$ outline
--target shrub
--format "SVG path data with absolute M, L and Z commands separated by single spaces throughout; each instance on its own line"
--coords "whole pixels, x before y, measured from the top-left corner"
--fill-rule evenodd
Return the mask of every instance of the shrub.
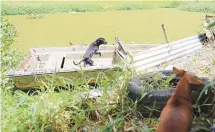
M 23 59 L 24 55 L 20 51 L 15 48 L 12 47 L 14 42 L 15 37 L 17 37 L 17 33 L 13 25 L 11 24 L 6 20 L 2 18 L 1 21 L 1 27 L 2 31 L 1 44 L 1 61 L 2 79 L 2 87 L 4 91 L 4 88 L 7 88 L 8 84 L 10 81 L 6 76 L 9 70 L 16 67 L 19 63 L 20 60 Z

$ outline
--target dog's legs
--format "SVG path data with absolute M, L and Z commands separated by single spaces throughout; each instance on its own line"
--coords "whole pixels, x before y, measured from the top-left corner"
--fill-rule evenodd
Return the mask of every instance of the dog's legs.
M 88 62 L 84 61 L 84 67 L 86 67 L 87 63 Z
M 93 61 L 90 59 L 89 58 L 86 62 L 91 66 L 93 66 Z
M 86 59 L 84 62 L 84 67 L 86 67 L 88 65 L 93 66 L 93 61 L 90 59 Z
M 89 64 L 89 57 L 88 57 L 84 59 L 84 67 L 88 66 L 86 65 Z
M 96 51 L 95 53 L 96 55 L 99 54 L 101 58 L 101 52 Z
M 93 66 L 93 62 L 94 63 L 90 58 L 89 62 L 90 60 L 90 66 Z
M 98 48 L 97 51 L 96 49 L 94 54 L 96 55 L 99 54 L 101 58 L 101 54 L 102 53 L 98 52 Z

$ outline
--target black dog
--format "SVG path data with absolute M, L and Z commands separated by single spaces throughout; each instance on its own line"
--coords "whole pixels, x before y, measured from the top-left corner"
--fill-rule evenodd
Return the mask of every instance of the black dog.
M 78 63 L 76 64 L 73 60 L 74 65 L 78 65 L 82 62 L 84 62 L 84 66 L 86 66 L 88 64 L 91 66 L 93 66 L 93 61 L 91 59 L 94 54 L 97 55 L 95 54 L 99 54 L 101 57 L 101 53 L 97 51 L 99 51 L 99 46 L 102 44 L 107 44 L 108 42 L 104 40 L 106 39 L 102 38 L 99 38 L 97 39 L 92 43 L 91 44 L 86 51 L 84 55 L 82 60 Z

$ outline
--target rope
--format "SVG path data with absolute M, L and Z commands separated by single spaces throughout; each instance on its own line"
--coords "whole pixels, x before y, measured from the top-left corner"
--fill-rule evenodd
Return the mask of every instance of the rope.
M 198 103 L 202 96 L 205 91 L 209 88 L 211 88 L 211 86 L 215 85 L 215 82 L 211 82 L 213 83 L 210 83 L 204 86 L 204 87 L 201 91 L 199 96 L 197 100 L 197 104 Z

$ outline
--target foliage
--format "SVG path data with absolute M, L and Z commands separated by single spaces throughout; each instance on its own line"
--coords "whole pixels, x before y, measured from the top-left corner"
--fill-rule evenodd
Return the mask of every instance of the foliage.
M 11 24 L 6 20 L 1 18 L 1 27 L 2 31 L 1 44 L 1 68 L 2 78 L 1 80 L 2 88 L 6 88 L 7 84 L 10 82 L 8 78 L 6 76 L 7 72 L 13 68 L 14 68 L 18 65 L 20 60 L 23 58 L 23 54 L 18 50 L 14 48 L 13 49 L 13 44 L 15 40 L 14 38 L 17 36 L 17 33 L 13 25 Z
M 149 130 L 152 125 L 156 123 L 156 119 L 149 119 L 141 121 L 143 118 L 138 119 L 139 121 L 131 119 L 135 116 L 141 117 L 136 109 L 135 111 L 138 101 L 132 102 L 127 96 L 127 87 L 128 79 L 134 75 L 130 71 L 118 72 L 115 73 L 116 80 L 110 80 L 106 75 L 102 73 L 97 76 L 103 80 L 98 87 L 97 90 L 102 91 L 102 97 L 95 97 L 94 99 L 90 99 L 89 91 L 94 89 L 87 85 L 88 80 L 84 78 L 79 78 L 67 79 L 67 81 L 74 83 L 74 88 L 68 87 L 64 90 L 59 89 L 57 93 L 55 90 L 56 86 L 55 82 L 56 76 L 53 74 L 50 82 L 44 82 L 40 89 L 46 88 L 46 91 L 36 91 L 32 94 L 24 92 L 20 90 L 16 90 L 13 95 L 11 94 L 13 86 L 11 80 L 6 77 L 9 68 L 13 68 L 16 67 L 22 57 L 21 53 L 13 49 L 14 38 L 17 35 L 12 24 L 8 23 L 8 21 L 3 20 L 2 25 L 3 31 L 3 35 L 2 39 L 3 45 L 1 48 L 2 56 L 4 60 L 2 61 L 3 71 L 4 72 L 2 90 L 3 91 L 2 98 L 2 109 L 1 126 L 3 131 L 11 131 L 15 132 L 22 131 L 78 131 L 82 130 L 93 131 L 110 131 L 114 129 L 118 131 L 128 130 L 133 131 Z M 76 85 L 79 80 L 86 81 L 85 85 Z M 148 128 L 144 125 L 149 123 Z M 145 126 L 144 129 L 140 126 Z M 67 83 L 66 80 L 62 82 Z
M 5 15 L 15 15 L 34 14 L 41 14 L 52 13 L 56 13 L 83 12 L 91 12 L 110 11 L 131 10 L 139 10 L 152 8 L 162 6 L 169 3 L 165 2 L 154 2 L 156 3 L 150 2 L 109 2 L 101 1 L 99 2 L 3 2 L 2 14 Z
M 215 13 L 215 7 L 214 9 L 215 5 L 215 2 L 213 1 L 209 1 L 211 2 L 194 2 L 196 3 L 192 2 L 186 2 L 186 5 L 185 3 L 178 7 L 178 9 L 186 11 L 198 12 L 211 13 Z
M 152 2 L 148 1 L 142 2 L 138 1 L 132 2 L 127 1 L 109 2 L 105 1 L 89 2 L 70 2 L 66 1 L 64 2 L 3 2 L 2 5 L 2 15 L 14 15 L 35 14 L 46 14 L 59 13 L 80 12 L 92 12 L 111 11 L 132 10 L 142 10 L 156 8 L 176 8 L 181 10 L 197 12 L 200 12 L 215 13 L 215 8 L 212 8 L 215 6 L 215 2 L 186 2 L 178 1 Z
M 3 31 L 1 52 L 2 54 L 2 60 L 1 62 L 3 75 L 2 79 L 3 83 L 2 87 L 2 105 L 1 126 L 3 131 L 11 131 L 15 132 L 24 131 L 77 131 L 81 129 L 86 129 L 89 131 L 97 131 L 110 130 L 114 128 L 118 130 L 123 130 L 125 122 L 129 119 L 128 115 L 135 113 L 135 105 L 126 98 L 126 88 L 128 77 L 132 76 L 130 72 L 127 71 L 123 72 L 115 72 L 116 80 L 111 80 L 102 73 L 98 75 L 98 78 L 104 78 L 98 88 L 99 91 L 103 91 L 103 95 L 101 98 L 89 99 L 89 91 L 93 89 L 87 85 L 77 86 L 75 82 L 82 80 L 86 80 L 86 85 L 88 81 L 84 78 L 75 78 L 69 81 L 74 83 L 74 88 L 68 87 L 66 91 L 64 90 L 55 91 L 56 85 L 54 79 L 56 78 L 54 73 L 51 82 L 44 82 L 41 88 L 46 88 L 46 91 L 37 91 L 33 94 L 26 93 L 20 90 L 16 90 L 13 95 L 11 94 L 13 87 L 12 82 L 6 75 L 10 68 L 16 67 L 22 57 L 21 53 L 13 48 L 13 44 L 17 35 L 13 26 L 13 25 L 2 19 L 2 27 Z M 113 117 L 113 123 L 111 120 Z

